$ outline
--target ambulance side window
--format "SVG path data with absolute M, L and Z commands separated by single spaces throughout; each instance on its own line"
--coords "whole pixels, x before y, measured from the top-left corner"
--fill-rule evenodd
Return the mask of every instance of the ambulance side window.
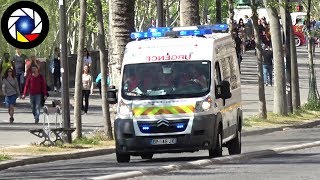
M 228 56 L 230 57 L 226 58 L 228 61 L 230 68 L 230 84 L 231 90 L 236 89 L 238 87 L 238 83 L 237 82 L 238 78 L 236 72 L 236 67 L 235 65 L 236 63 L 232 56 Z
M 214 67 L 215 67 L 214 82 L 215 80 L 214 84 L 215 82 L 214 86 L 215 84 L 215 94 L 217 98 L 217 92 L 218 94 L 217 89 L 217 85 L 221 84 L 222 79 L 221 77 L 221 73 L 220 66 L 218 62 L 217 61 Z

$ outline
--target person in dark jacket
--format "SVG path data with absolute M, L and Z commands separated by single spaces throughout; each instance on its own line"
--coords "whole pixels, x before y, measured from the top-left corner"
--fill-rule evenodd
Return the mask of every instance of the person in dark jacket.
M 262 52 L 263 58 L 263 67 L 264 81 L 267 86 L 269 85 L 272 86 L 272 81 L 273 65 L 273 53 L 271 49 L 269 50 L 267 49 Z
M 22 97 L 23 100 L 28 92 L 29 92 L 30 96 L 30 102 L 36 125 L 39 121 L 40 111 L 42 98 L 42 96 L 44 100 L 46 100 L 48 95 L 47 88 L 46 84 L 45 79 L 39 72 L 39 69 L 37 65 L 33 65 L 35 66 L 31 66 L 32 74 L 30 74 L 27 78 L 25 86 Z
M 26 57 L 23 53 L 22 55 L 20 49 L 16 48 L 16 54 L 13 56 L 12 61 L 14 62 L 15 66 L 15 75 L 17 79 L 19 85 L 20 93 L 22 93 L 24 86 L 25 79 L 24 75 L 25 71 L 25 63 Z
M 61 70 L 60 72 L 61 67 L 60 54 L 60 50 L 57 46 L 54 51 L 54 56 L 52 61 L 53 65 L 52 66 L 52 70 L 54 85 L 54 91 L 59 91 L 61 86 Z

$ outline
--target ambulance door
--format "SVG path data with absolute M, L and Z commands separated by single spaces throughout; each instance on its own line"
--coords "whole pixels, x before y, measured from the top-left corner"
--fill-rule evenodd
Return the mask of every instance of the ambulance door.
M 214 66 L 214 78 L 215 96 L 215 100 L 218 107 L 222 116 L 223 132 L 223 134 L 224 138 L 229 136 L 229 128 L 228 128 L 230 124 L 230 118 L 229 118 L 227 113 L 226 112 L 226 106 L 225 101 L 221 98 L 217 98 L 217 86 L 220 85 L 223 79 L 222 73 L 222 69 L 220 64 L 220 60 L 217 60 Z

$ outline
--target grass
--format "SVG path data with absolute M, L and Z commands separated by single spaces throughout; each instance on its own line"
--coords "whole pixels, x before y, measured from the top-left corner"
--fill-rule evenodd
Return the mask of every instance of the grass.
M 114 141 L 112 140 L 108 140 L 102 133 L 98 133 L 88 137 L 84 137 L 79 139 L 75 139 L 71 144 L 64 144 L 60 143 L 55 146 L 41 146 L 37 144 L 34 143 L 29 146 L 24 147 L 8 148 L 4 148 L 3 152 L 11 156 L 27 156 L 44 155 L 58 153 L 66 152 L 77 151 L 84 149 L 95 148 L 100 148 L 114 146 Z M 0 158 L 1 160 L 1 155 Z
M 4 161 L 12 159 L 12 157 L 7 155 L 1 154 L 0 155 L 0 161 Z
M 267 118 L 268 119 L 264 119 L 257 117 L 259 116 L 254 116 L 247 118 L 244 119 L 244 124 L 242 124 L 246 127 L 274 127 L 290 125 L 297 125 L 310 120 L 320 118 L 320 111 L 313 111 L 305 109 L 301 109 L 287 116 L 282 116 L 272 113 L 268 113 Z

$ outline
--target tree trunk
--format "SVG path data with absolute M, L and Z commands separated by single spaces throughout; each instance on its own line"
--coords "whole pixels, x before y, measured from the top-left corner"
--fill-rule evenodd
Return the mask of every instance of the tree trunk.
M 82 80 L 83 60 L 83 53 L 85 37 L 86 23 L 86 19 L 87 1 L 85 0 L 80 0 L 80 13 L 79 34 L 78 44 L 77 55 L 76 75 L 75 80 L 75 92 L 74 96 L 75 100 L 74 110 L 75 118 L 75 125 L 76 129 L 75 133 L 77 139 L 82 137 L 82 121 L 81 116 L 82 102 L 83 104 L 82 97 Z
M 274 107 L 273 112 L 276 114 L 283 115 L 287 115 L 287 106 L 286 99 L 285 84 L 284 63 L 284 59 L 282 43 L 282 39 L 281 35 L 280 26 L 277 9 L 276 8 L 269 5 L 269 0 L 263 0 L 265 6 L 270 20 L 270 28 L 272 47 L 273 51 L 274 67 L 275 80 L 274 87 Z
M 180 26 L 189 26 L 200 25 L 199 7 L 199 0 L 180 0 Z
M 314 42 L 313 38 L 311 34 L 310 27 L 311 27 L 310 20 L 310 14 L 311 4 L 311 0 L 308 0 L 307 11 L 307 18 L 306 22 L 307 30 L 308 42 L 307 40 L 308 45 L 308 49 L 309 65 L 309 88 L 308 99 L 308 103 L 312 105 L 315 105 L 319 103 L 319 96 L 317 88 L 316 78 L 315 74 L 313 56 L 313 50 Z
M 101 86 L 102 106 L 104 125 L 104 132 L 108 139 L 113 139 L 113 135 L 112 130 L 111 121 L 110 117 L 109 104 L 107 100 L 107 83 L 106 85 L 107 79 L 107 73 L 108 61 L 106 51 L 105 40 L 105 36 L 103 20 L 103 16 L 101 2 L 100 0 L 95 0 L 95 4 L 97 8 L 96 11 L 98 26 L 98 45 L 100 57 L 101 78 Z
M 216 0 L 216 23 L 221 23 L 222 21 L 222 1 L 220 0 Z M 230 4 L 230 0 L 229 0 L 228 0 L 229 4 L 229 6 L 232 4 L 233 7 L 233 3 L 231 3 Z M 232 1 L 234 0 L 231 0 Z
M 119 87 L 120 81 L 120 75 L 122 62 L 125 48 L 126 44 L 130 41 L 130 33 L 134 31 L 134 9 L 135 1 L 133 0 L 127 1 L 129 0 L 109 0 L 109 32 L 110 38 L 109 49 L 110 69 L 113 86 Z
M 256 47 L 257 60 L 258 70 L 258 75 L 259 95 L 259 117 L 263 119 L 267 119 L 267 110 L 266 105 L 265 92 L 263 74 L 263 68 L 262 64 L 263 64 L 262 52 L 261 39 L 259 34 L 258 23 L 257 4 L 256 6 L 255 0 L 251 0 L 251 3 L 252 17 L 251 17 L 253 25 L 254 30 L 254 34 Z
M 291 66 L 291 73 L 292 99 L 292 103 L 293 111 L 294 111 L 298 110 L 301 106 L 300 98 L 299 79 L 298 69 L 297 60 L 297 54 L 296 50 L 294 32 L 293 32 L 291 16 L 289 16 L 290 20 L 289 22 L 290 24 L 290 40 Z
M 280 6 L 280 11 L 282 22 L 282 26 L 285 42 L 285 57 L 286 63 L 285 67 L 286 71 L 285 77 L 286 81 L 286 85 L 287 105 L 287 109 L 289 113 L 293 113 L 292 102 L 292 96 L 291 91 L 292 93 L 291 78 L 291 55 L 290 50 L 290 24 L 292 24 L 288 21 L 291 21 L 288 4 L 287 0 L 279 0 Z
M 233 36 L 231 37 L 235 37 L 233 35 L 233 31 L 234 25 L 233 27 L 234 15 L 234 4 L 233 0 L 228 0 L 228 4 L 229 18 L 229 23 L 228 21 L 229 27 L 229 33 Z

